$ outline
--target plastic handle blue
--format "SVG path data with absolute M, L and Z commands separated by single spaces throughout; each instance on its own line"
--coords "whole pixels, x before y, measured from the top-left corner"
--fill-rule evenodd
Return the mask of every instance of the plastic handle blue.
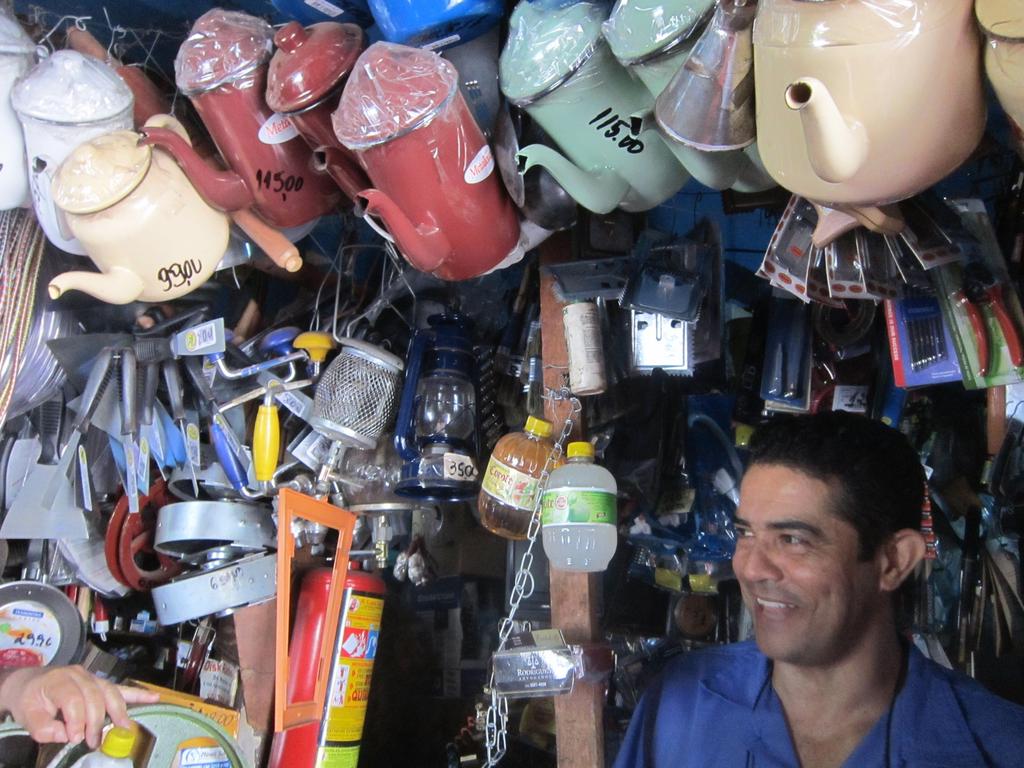
M 229 482 L 236 491 L 240 490 L 247 485 L 247 475 L 245 467 L 232 449 L 228 439 L 221 427 L 215 419 L 211 419 L 209 430 L 211 439 L 219 462 Z

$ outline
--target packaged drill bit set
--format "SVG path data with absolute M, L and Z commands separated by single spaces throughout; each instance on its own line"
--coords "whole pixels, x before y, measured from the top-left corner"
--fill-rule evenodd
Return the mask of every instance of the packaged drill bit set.
M 976 199 L 951 200 L 950 204 L 971 239 L 960 244 L 966 256 L 961 262 L 947 263 L 932 271 L 936 295 L 949 328 L 965 388 L 976 389 L 1022 382 L 1021 369 L 1024 364 L 1024 347 L 1021 340 L 1024 318 L 1017 293 L 1012 288 L 1004 259 L 983 203 Z
M 909 388 L 962 380 L 962 376 L 954 347 L 951 331 L 935 292 L 926 281 L 924 285 L 906 287 L 902 298 L 885 302 L 885 317 L 895 386 Z

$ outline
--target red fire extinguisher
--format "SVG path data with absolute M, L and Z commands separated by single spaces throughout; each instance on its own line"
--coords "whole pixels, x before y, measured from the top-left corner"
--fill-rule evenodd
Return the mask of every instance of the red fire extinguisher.
M 357 570 L 351 564 L 346 578 L 339 626 L 332 654 L 324 715 L 320 723 L 311 723 L 275 733 L 268 768 L 318 768 L 333 764 L 356 765 L 369 693 L 386 588 L 382 579 L 374 574 Z M 307 574 L 301 586 L 289 654 L 289 702 L 312 699 L 314 693 L 330 584 L 330 569 L 318 569 Z

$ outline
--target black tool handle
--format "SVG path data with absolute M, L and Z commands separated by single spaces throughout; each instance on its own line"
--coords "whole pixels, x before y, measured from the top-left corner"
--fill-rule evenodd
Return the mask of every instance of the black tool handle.
M 180 423 L 185 419 L 185 410 L 183 398 L 183 388 L 181 376 L 177 361 L 169 358 L 162 363 L 164 381 L 167 389 L 171 415 L 175 422 Z
M 80 407 L 72 426 L 76 430 L 84 434 L 109 381 L 114 350 L 110 348 L 104 348 L 97 356 L 89 375 L 80 403 Z
M 157 388 L 159 383 L 160 371 L 160 364 L 157 362 L 152 362 L 145 365 L 144 369 L 143 390 L 141 406 L 140 419 L 141 424 L 146 425 L 152 424 L 154 419 L 154 408 Z
M 58 396 L 45 402 L 39 407 L 38 422 L 38 437 L 41 448 L 38 464 L 55 465 L 59 462 L 59 447 L 65 410 L 63 396 L 58 393 Z

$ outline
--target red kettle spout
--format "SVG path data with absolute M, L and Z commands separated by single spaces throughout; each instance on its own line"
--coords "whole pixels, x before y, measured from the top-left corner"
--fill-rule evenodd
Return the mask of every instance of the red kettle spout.
M 231 171 L 223 171 L 215 169 L 206 163 L 188 142 L 171 129 L 146 126 L 140 130 L 141 143 L 157 147 L 173 157 L 201 196 L 211 206 L 223 211 L 230 212 L 247 208 L 253 204 L 254 200 L 242 177 Z
M 364 200 L 366 204 L 365 215 L 379 217 L 384 223 L 400 251 L 415 268 L 425 272 L 434 272 L 449 258 L 451 246 L 447 238 L 436 226 L 428 230 L 414 225 L 394 201 L 386 194 L 376 189 L 364 189 L 358 193 L 358 198 Z

